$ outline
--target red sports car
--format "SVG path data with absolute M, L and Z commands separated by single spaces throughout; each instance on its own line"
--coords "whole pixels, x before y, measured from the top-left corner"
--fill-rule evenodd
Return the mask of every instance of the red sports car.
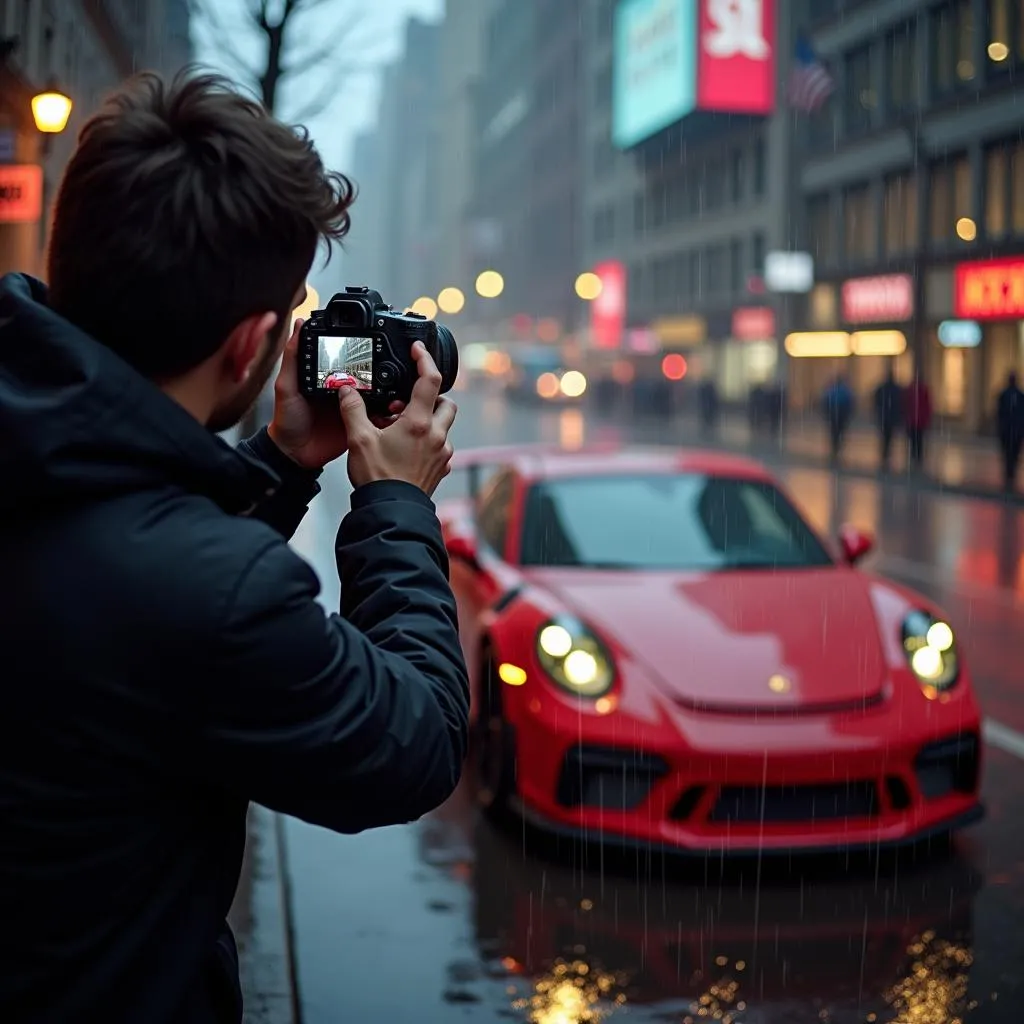
M 339 371 L 335 371 L 328 375 L 324 381 L 324 388 L 329 390 L 338 389 L 347 386 L 358 387 L 359 383 L 355 377 L 345 372 Z
M 763 466 L 743 458 L 698 451 L 593 450 L 574 453 L 530 446 L 463 453 L 460 464 L 470 471 L 470 498 L 440 505 L 474 697 L 475 757 L 481 803 L 492 812 L 511 808 L 549 829 L 695 851 L 756 852 L 875 847 L 945 835 L 980 818 L 980 714 L 955 632 L 939 609 L 922 596 L 855 567 L 873 546 L 870 536 L 847 526 L 835 546 L 818 537 Z

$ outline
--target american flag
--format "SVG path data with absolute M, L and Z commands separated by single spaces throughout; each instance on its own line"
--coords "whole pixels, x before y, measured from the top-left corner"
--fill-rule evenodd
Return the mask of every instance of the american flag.
M 797 44 L 788 85 L 788 102 L 793 109 L 806 113 L 813 113 L 823 105 L 835 88 L 835 82 L 806 39 L 800 39 Z

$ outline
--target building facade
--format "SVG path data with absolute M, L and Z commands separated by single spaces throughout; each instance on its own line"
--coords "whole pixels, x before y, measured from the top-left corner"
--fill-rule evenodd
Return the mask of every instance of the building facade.
M 109 90 L 133 71 L 147 67 L 171 74 L 190 59 L 187 0 L 0 0 L 0 161 L 0 273 L 16 269 L 43 274 L 45 227 L 57 182 L 70 155 L 79 128 Z M 31 98 L 52 82 L 73 100 L 72 116 L 62 134 L 44 137 L 36 130 L 31 109 Z
M 435 296 L 442 287 L 455 286 L 465 293 L 471 292 L 474 236 L 470 207 L 474 191 L 475 149 L 473 90 L 483 67 L 486 26 L 494 5 L 494 0 L 447 0 L 440 41 L 440 117 L 437 128 L 438 195 L 436 199 L 438 231 L 433 269 L 436 275 L 428 287 Z
M 790 187 L 794 120 L 784 101 L 786 75 L 803 5 L 797 0 L 774 4 L 774 27 L 762 55 L 774 94 L 763 112 L 750 113 L 723 97 L 717 109 L 701 110 L 699 103 L 705 64 L 703 54 L 691 57 L 699 69 L 692 102 L 680 102 L 678 113 L 651 130 L 639 129 L 629 138 L 616 138 L 614 110 L 631 108 L 627 78 L 637 70 L 640 44 L 626 35 L 644 32 L 642 23 L 628 27 L 627 5 L 610 0 L 593 0 L 587 6 L 586 33 L 583 258 L 588 268 L 617 263 L 624 283 L 625 308 L 620 338 L 608 342 L 627 351 L 680 350 L 695 376 L 711 376 L 725 400 L 744 400 L 752 388 L 785 375 L 781 338 L 788 312 L 763 290 L 765 253 L 791 248 L 795 240 L 794 196 Z M 706 44 L 707 32 L 698 31 L 707 4 L 662 5 L 675 17 L 695 16 L 684 32 L 694 51 Z M 755 31 L 762 32 L 759 3 Z
M 546 341 L 571 333 L 579 326 L 581 311 L 572 286 L 581 267 L 582 157 L 581 90 L 584 0 L 497 0 L 487 21 L 483 67 L 474 90 L 475 128 L 475 180 L 471 214 L 474 248 L 471 278 L 484 269 L 495 269 L 504 277 L 505 289 L 497 298 L 476 303 L 476 313 L 492 323 L 520 323 L 524 334 L 535 333 L 541 320 Z
M 794 359 L 794 399 L 808 403 L 840 364 L 864 401 L 892 361 L 873 352 L 894 352 L 897 371 L 905 381 L 918 372 L 930 387 L 937 412 L 948 422 L 972 431 L 990 429 L 995 398 L 1011 370 L 1024 371 L 1024 150 L 1017 82 L 1024 67 L 1024 8 L 1007 0 L 868 0 L 814 26 L 813 44 L 838 81 L 828 108 L 809 121 L 799 182 L 806 209 L 807 245 L 815 254 L 818 280 L 805 314 L 814 331 L 866 331 L 872 342 L 861 353 L 839 359 Z

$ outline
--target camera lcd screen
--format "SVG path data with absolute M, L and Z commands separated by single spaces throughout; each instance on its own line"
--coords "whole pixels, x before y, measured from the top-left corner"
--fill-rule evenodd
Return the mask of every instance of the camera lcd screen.
M 372 387 L 372 338 L 349 336 L 320 336 L 318 340 L 317 390 L 336 390 L 346 385 L 361 391 L 369 391 Z

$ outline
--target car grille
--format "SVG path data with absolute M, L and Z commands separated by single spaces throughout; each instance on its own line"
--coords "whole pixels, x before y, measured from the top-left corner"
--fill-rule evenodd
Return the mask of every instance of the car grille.
M 645 800 L 655 783 L 668 773 L 669 768 L 666 762 L 659 757 L 622 748 L 579 746 L 570 749 L 565 756 L 558 783 L 557 800 L 565 807 L 591 807 L 609 810 L 632 810 Z
M 873 781 L 834 784 L 783 786 L 728 786 L 722 788 L 709 819 L 716 824 L 777 823 L 786 823 L 872 817 L 877 815 L 879 806 L 877 787 Z

